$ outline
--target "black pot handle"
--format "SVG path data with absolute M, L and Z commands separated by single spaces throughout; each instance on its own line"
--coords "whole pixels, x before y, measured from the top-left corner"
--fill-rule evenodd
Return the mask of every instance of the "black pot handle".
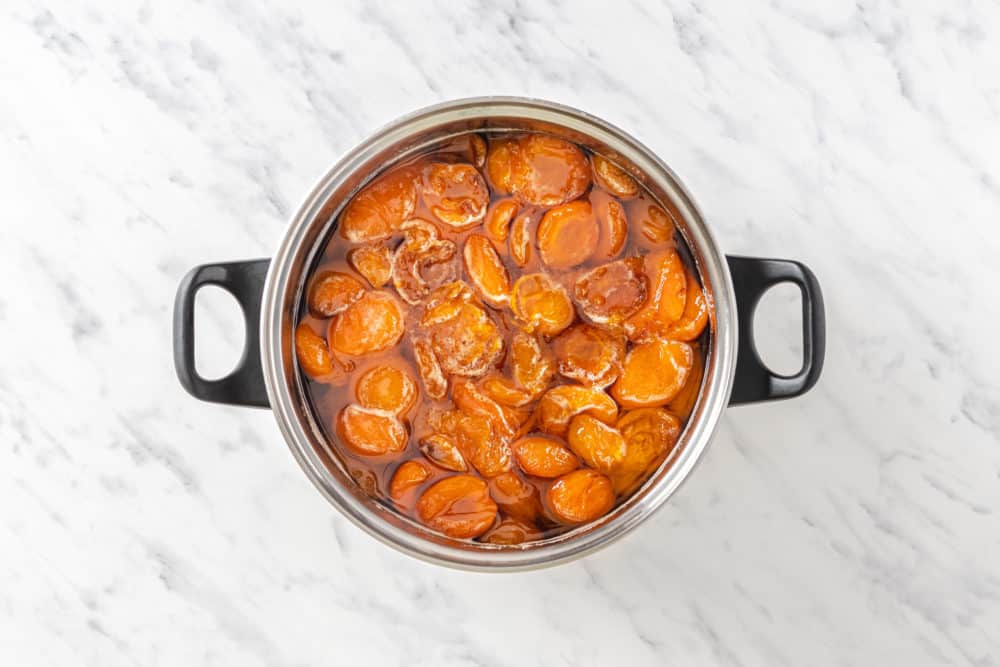
M 825 354 L 825 319 L 822 292 L 816 277 L 809 268 L 797 261 L 727 256 L 737 303 L 739 336 L 739 345 L 734 384 L 730 399 L 732 405 L 791 398 L 805 393 L 817 382 L 822 370 Z M 792 282 L 800 288 L 802 296 L 803 348 L 804 361 L 800 372 L 790 376 L 779 375 L 772 372 L 763 364 L 757 352 L 753 334 L 754 313 L 760 298 L 770 288 L 782 282 Z
M 177 291 L 174 310 L 173 338 L 175 368 L 180 382 L 189 393 L 202 400 L 233 405 L 263 407 L 269 407 L 261 366 L 259 337 L 261 302 L 264 284 L 270 260 L 262 259 L 228 263 L 203 265 L 194 268 L 184 277 Z M 205 285 L 215 285 L 228 291 L 236 298 L 243 312 L 246 333 L 243 354 L 235 369 L 228 376 L 214 380 L 207 380 L 198 375 L 195 365 L 194 330 L 194 302 L 198 290 Z

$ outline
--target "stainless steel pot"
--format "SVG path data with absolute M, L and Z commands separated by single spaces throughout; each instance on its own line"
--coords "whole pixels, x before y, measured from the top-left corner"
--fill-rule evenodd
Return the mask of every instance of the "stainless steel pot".
M 293 216 L 272 259 L 198 266 L 182 280 L 175 304 L 174 329 L 175 366 L 182 385 L 193 395 L 207 401 L 271 408 L 294 457 L 319 491 L 351 521 L 388 545 L 422 559 L 458 568 L 497 571 L 543 567 L 578 558 L 618 539 L 646 519 L 672 495 L 692 471 L 709 444 L 726 405 L 788 398 L 804 393 L 819 379 L 824 356 L 824 317 L 821 290 L 807 267 L 794 261 L 724 256 L 692 198 L 668 166 L 631 136 L 601 120 L 571 108 L 540 100 L 513 98 L 480 98 L 454 101 L 427 108 L 393 122 L 353 150 L 323 176 Z M 434 534 L 362 492 L 328 444 L 311 411 L 294 360 L 292 331 L 308 271 L 334 226 L 339 210 L 361 186 L 395 163 L 422 152 L 451 137 L 473 131 L 488 134 L 513 130 L 547 132 L 579 143 L 630 169 L 659 201 L 678 214 L 680 232 L 686 240 L 714 310 L 702 388 L 696 406 L 672 456 L 634 495 L 600 520 L 538 544 L 515 548 L 457 541 Z M 247 344 L 237 370 L 225 378 L 209 381 L 198 376 L 194 366 L 194 297 L 199 288 L 210 283 L 229 290 L 241 303 L 246 321 Z M 795 283 L 802 291 L 804 364 L 795 376 L 774 375 L 761 362 L 753 346 L 753 311 L 762 293 L 781 281 Z

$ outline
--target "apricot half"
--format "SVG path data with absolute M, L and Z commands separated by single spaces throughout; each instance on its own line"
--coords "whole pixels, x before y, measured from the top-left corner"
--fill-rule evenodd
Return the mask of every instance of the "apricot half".
M 555 373 L 555 362 L 547 347 L 534 335 L 518 331 L 513 334 L 511 341 L 511 366 L 513 379 L 517 386 L 527 391 L 533 399 L 545 389 L 551 381 Z
M 592 468 L 606 474 L 612 472 L 626 457 L 626 443 L 618 429 L 586 414 L 581 414 L 574 417 L 570 423 L 567 439 L 570 449 Z
M 491 240 L 498 243 L 505 243 L 508 237 L 511 223 L 518 211 L 519 205 L 516 200 L 509 198 L 500 200 L 491 205 L 488 210 L 484 228 L 487 237 Z
M 552 136 L 540 134 L 529 134 L 514 140 L 510 145 L 509 165 L 506 182 L 516 197 L 525 202 L 541 206 L 556 206 L 577 198 L 585 192 L 590 183 L 591 176 L 587 157 L 579 147 L 572 143 Z
M 305 322 L 301 322 L 297 327 L 295 333 L 295 342 L 296 356 L 300 366 L 307 375 L 314 379 L 321 379 L 333 373 L 337 370 L 326 340 L 318 334 Z
M 405 371 L 397 367 L 389 365 L 378 365 L 364 372 L 359 379 L 356 388 L 356 396 L 359 403 L 364 407 L 382 410 L 399 415 L 405 413 L 414 405 L 417 394 L 416 386 L 410 375 Z
M 511 257 L 519 267 L 524 268 L 529 262 L 531 258 L 531 226 L 535 215 L 531 212 L 524 212 L 517 216 L 511 226 L 510 230 L 508 243 Z
M 338 314 L 344 310 L 352 303 L 359 299 L 365 290 L 364 286 L 360 281 L 348 274 L 336 271 L 324 271 L 315 277 L 310 287 L 307 300 L 310 311 L 318 317 L 327 318 Z
M 489 190 L 482 177 L 474 166 L 467 164 L 452 164 L 436 162 L 424 167 L 422 175 L 422 191 L 423 201 L 437 219 L 456 230 L 466 229 L 480 223 L 485 217 L 489 201 Z
M 429 422 L 435 432 L 448 438 L 457 446 L 463 457 L 470 464 L 484 477 L 493 477 L 510 469 L 512 464 L 512 455 L 506 441 L 495 431 L 490 414 L 461 410 L 437 411 L 431 414 Z
M 431 471 L 425 463 L 415 459 L 411 459 L 404 462 L 397 468 L 391 480 L 389 489 L 390 493 L 390 498 L 398 504 L 406 506 L 412 506 L 416 489 L 431 477 Z
M 452 300 L 437 304 L 425 310 L 420 323 L 429 329 L 431 345 L 438 363 L 445 373 L 469 377 L 483 376 L 496 363 L 502 354 L 504 341 L 496 324 L 482 307 L 466 301 Z
M 643 272 L 643 260 L 638 257 L 630 257 L 626 259 L 599 266 L 583 274 L 574 284 L 574 298 L 584 316 L 592 322 L 618 327 L 629 317 L 637 312 L 647 300 L 647 280 Z
M 611 390 L 611 394 L 620 406 L 627 408 L 648 407 L 665 405 L 675 397 L 685 384 L 695 359 L 691 345 L 681 342 L 656 339 L 633 347 L 626 356 L 621 376 Z
M 639 195 L 639 187 L 637 182 L 623 169 L 604 157 L 594 154 L 591 159 L 594 179 L 597 184 L 611 194 L 622 199 L 629 199 Z
M 537 527 L 530 523 L 523 522 L 511 517 L 507 517 L 481 537 L 481 542 L 492 544 L 512 546 L 541 539 L 542 534 Z
M 618 420 L 617 427 L 625 442 L 625 455 L 610 475 L 616 493 L 622 495 L 631 491 L 646 478 L 674 447 L 680 433 L 681 427 L 679 419 L 662 408 L 641 408 L 626 413 Z
M 344 408 L 338 416 L 335 429 L 340 440 L 351 451 L 362 456 L 377 456 L 400 452 L 406 447 L 408 435 L 405 425 L 396 417 L 382 411 L 351 404 Z
M 562 385 L 548 390 L 539 401 L 537 412 L 539 427 L 545 432 L 562 437 L 566 435 L 571 420 L 576 414 L 586 413 L 608 424 L 614 424 L 618 414 L 618 407 L 610 396 L 600 389 L 575 385 Z
M 510 289 L 510 276 L 500 257 L 490 241 L 485 236 L 474 234 L 467 238 L 463 251 L 463 256 L 466 272 L 472 284 L 487 303 L 495 307 L 500 307 L 508 301 Z
M 402 228 L 405 234 L 404 240 L 397 248 L 392 259 L 392 273 L 393 283 L 403 300 L 412 305 L 421 303 L 433 290 L 454 280 L 458 276 L 457 245 L 449 240 L 439 238 L 439 232 L 433 224 L 423 220 L 415 219 L 406 222 Z
M 331 346 L 337 351 L 351 355 L 362 355 L 387 349 L 397 344 L 403 334 L 403 315 L 400 305 L 394 297 L 384 292 L 368 291 L 332 321 L 329 335 Z
M 589 197 L 592 207 L 600 228 L 600 240 L 594 255 L 598 257 L 610 259 L 618 255 L 624 247 L 628 236 L 628 218 L 625 210 L 620 202 L 601 190 L 593 190 Z
M 457 444 L 454 440 L 444 435 L 435 433 L 421 438 L 419 444 L 420 450 L 426 458 L 435 464 L 447 470 L 458 472 L 464 472 L 468 470 L 468 465 Z
M 446 395 L 448 384 L 445 376 L 430 342 L 422 337 L 412 341 L 413 353 L 426 394 L 433 399 L 442 399 Z
M 541 259 L 548 266 L 554 268 L 568 268 L 581 263 L 591 256 L 597 245 L 599 238 L 599 230 L 590 201 L 578 200 L 557 206 L 547 211 L 543 216 L 537 230 L 537 245 Z
M 577 324 L 565 331 L 553 340 L 552 349 L 557 360 L 559 373 L 586 386 L 606 387 L 614 383 L 620 374 L 625 353 L 625 339 L 623 335 L 599 328 L 589 324 Z
M 565 474 L 579 467 L 579 461 L 574 453 L 558 440 L 550 436 L 540 435 L 530 435 L 519 439 L 512 444 L 511 448 L 520 467 L 525 473 L 539 477 L 552 478 Z
M 533 522 L 539 514 L 541 509 L 541 503 L 538 491 L 534 486 L 526 481 L 516 471 L 508 471 L 491 478 L 488 482 L 491 496 L 504 513 L 519 520 L 527 522 Z
M 562 331 L 572 323 L 575 313 L 572 303 L 565 289 L 545 274 L 536 273 L 523 275 L 515 282 L 511 294 L 510 307 L 525 332 L 553 336 Z
M 383 245 L 366 245 L 349 250 L 347 254 L 348 263 L 366 279 L 373 288 L 381 288 L 391 280 L 392 264 L 392 253 L 389 248 Z
M 686 303 L 687 279 L 686 270 L 680 257 L 676 250 L 670 249 L 643 257 L 644 272 L 649 282 L 647 299 L 642 307 L 624 322 L 624 329 L 630 340 L 641 341 L 660 336 L 665 336 L 670 326 L 682 316 Z
M 690 341 L 696 339 L 704 329 L 708 320 L 708 303 L 703 290 L 693 272 L 687 270 L 686 295 L 686 301 L 684 310 L 680 318 L 672 324 L 668 326 L 665 332 L 666 337 L 675 340 Z
M 614 506 L 615 498 L 612 484 L 608 477 L 592 469 L 579 469 L 562 476 L 553 482 L 546 492 L 546 500 L 553 514 L 562 522 L 568 524 L 579 524 L 594 520 L 605 514 Z
M 429 527 L 450 537 L 464 539 L 471 539 L 484 533 L 494 524 L 497 512 L 497 505 L 490 496 L 486 482 L 472 475 L 455 475 L 436 482 L 423 493 L 417 503 L 417 513 L 421 521 Z
M 353 197 L 340 218 L 339 230 L 341 235 L 349 241 L 357 243 L 378 240 L 387 238 L 397 231 L 402 223 L 412 215 L 416 207 L 417 198 L 416 175 L 415 170 L 407 167 L 391 171 L 366 187 Z

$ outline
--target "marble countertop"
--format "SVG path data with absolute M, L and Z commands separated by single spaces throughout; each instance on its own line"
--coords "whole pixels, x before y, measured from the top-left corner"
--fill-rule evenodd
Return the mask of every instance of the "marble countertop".
M 584 664 L 871 665 L 1000 665 L 1000 269 L 1000 7 L 994 3 L 796 3 L 788 1 L 725 3 L 309 2 L 192 1 L 132 3 L 10 0 L 0 10 L 0 281 L 0 663 L 14 665 L 580 665 Z M 177 281 L 195 263 L 269 256 L 301 197 L 325 168 L 379 126 L 418 107 L 457 97 L 492 94 L 540 96 L 587 110 L 622 127 L 656 150 L 685 179 L 727 252 L 799 259 L 814 268 L 825 290 L 828 326 L 827 368 L 817 388 L 798 400 L 730 410 L 697 472 L 665 508 L 621 543 L 581 561 L 541 572 L 487 576 L 427 566 L 382 546 L 343 519 L 310 486 L 289 453 L 269 412 L 200 404 L 180 388 L 171 363 L 170 318 Z M 242 343 L 233 304 L 215 294 L 199 306 L 205 368 L 223 373 Z M 799 345 L 797 304 L 786 289 L 770 297 L 759 326 L 765 354 L 778 367 L 794 366 Z

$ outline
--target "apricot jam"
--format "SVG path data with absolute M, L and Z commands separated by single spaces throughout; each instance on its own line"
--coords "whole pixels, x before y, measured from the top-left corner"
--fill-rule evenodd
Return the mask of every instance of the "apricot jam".
M 507 548 L 547 538 L 602 517 L 633 493 L 673 452 L 701 386 L 711 307 L 673 218 L 623 166 L 563 139 L 535 132 L 486 135 L 468 134 L 382 173 L 347 202 L 308 279 L 295 330 L 296 359 L 315 414 L 331 445 L 364 491 L 404 515 L 445 536 Z

